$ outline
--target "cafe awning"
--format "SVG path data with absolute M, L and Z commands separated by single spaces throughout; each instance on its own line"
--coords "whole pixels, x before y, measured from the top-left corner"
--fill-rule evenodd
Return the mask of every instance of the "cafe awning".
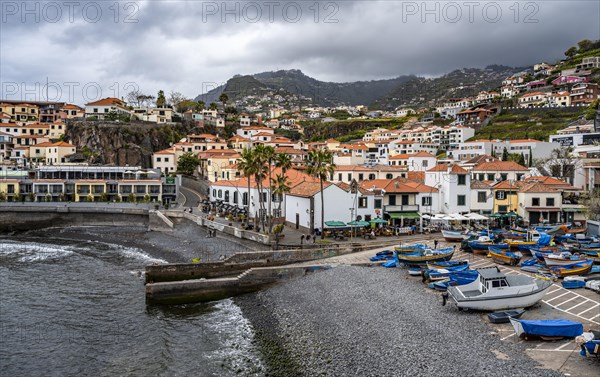
M 528 208 L 524 208 L 529 212 L 560 212 L 560 209 L 558 208 L 553 208 L 535 207 L 526 207 Z
M 365 227 L 370 225 L 370 223 L 365 221 L 353 221 L 346 224 L 348 225 L 358 227 Z
M 418 219 L 420 218 L 420 214 L 416 212 L 390 212 L 389 215 L 391 219 Z
M 375 219 L 370 221 L 371 223 L 380 224 L 385 224 L 389 223 L 385 220 L 381 219 L 377 218 L 379 219 Z
M 325 226 L 330 227 L 345 227 L 346 225 L 344 222 L 340 221 L 325 221 Z

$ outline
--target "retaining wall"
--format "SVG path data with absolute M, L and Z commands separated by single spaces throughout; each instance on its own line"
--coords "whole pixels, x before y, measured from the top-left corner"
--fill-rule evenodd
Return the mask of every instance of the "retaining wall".
M 195 215 L 187 212 L 169 210 L 161 212 L 168 217 L 179 218 L 185 218 L 197 224 L 197 225 L 215 229 L 226 234 L 232 235 L 241 239 L 247 239 L 267 245 L 271 245 L 271 238 L 267 235 L 260 234 L 255 232 L 244 230 L 233 226 L 229 226 L 225 224 L 209 220 L 204 217 Z
M 331 266 L 321 266 L 268 267 L 250 269 L 235 277 L 206 280 L 192 280 L 146 284 L 146 304 L 178 304 L 211 301 L 221 299 L 255 291 L 276 283 L 305 275 L 311 272 L 331 268 Z
M 90 203 L 86 205 L 82 203 L 0 203 L 0 231 L 19 231 L 51 227 L 76 225 L 91 226 L 148 226 L 148 206 L 134 207 L 130 205 L 124 207 L 117 204 L 97 203 Z
M 184 176 L 182 176 L 182 186 L 190 189 L 198 193 L 203 196 L 208 196 L 207 194 L 210 187 L 208 181 L 201 179 L 196 180 L 192 178 Z

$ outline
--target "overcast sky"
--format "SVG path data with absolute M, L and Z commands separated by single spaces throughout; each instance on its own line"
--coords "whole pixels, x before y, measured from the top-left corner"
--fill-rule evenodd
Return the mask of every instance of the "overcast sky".
M 154 96 L 158 90 L 178 91 L 189 97 L 193 97 L 224 82 L 235 74 L 248 74 L 281 69 L 299 69 L 318 80 L 339 82 L 388 78 L 408 74 L 437 76 L 462 67 L 483 67 L 489 64 L 524 66 L 543 60 L 552 61 L 563 56 L 563 52 L 581 39 L 600 39 L 600 1 L 502 1 L 490 2 L 460 1 L 453 2 L 367 1 L 298 2 L 284 1 L 121 1 L 62 1 L 46 2 L 1 0 L 0 5 L 0 76 L 2 83 L 0 97 L 5 99 L 44 100 L 46 79 L 51 83 L 48 91 L 50 99 L 74 102 L 79 104 L 109 96 L 124 97 L 133 87 Z

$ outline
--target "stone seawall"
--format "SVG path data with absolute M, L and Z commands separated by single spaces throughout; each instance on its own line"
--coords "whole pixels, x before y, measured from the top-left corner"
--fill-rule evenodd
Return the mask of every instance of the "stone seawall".
M 250 269 L 235 277 L 204 280 L 188 280 L 176 282 L 167 282 L 146 284 L 146 304 L 163 304 L 167 305 L 210 301 L 217 300 L 255 291 L 276 283 L 305 275 L 310 272 L 332 268 L 327 265 L 313 266 L 273 267 L 256 268 Z
M 0 232 L 19 231 L 51 227 L 70 226 L 74 225 L 81 226 L 148 226 L 148 208 L 130 208 L 102 206 L 89 206 L 51 205 L 40 205 L 41 203 L 9 203 L 1 203 L 0 208 Z

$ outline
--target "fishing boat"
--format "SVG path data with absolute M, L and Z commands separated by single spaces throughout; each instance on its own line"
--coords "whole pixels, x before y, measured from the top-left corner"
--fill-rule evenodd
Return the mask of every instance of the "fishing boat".
M 398 262 L 405 265 L 412 266 L 423 266 L 427 264 L 427 262 L 432 262 L 447 261 L 451 259 L 454 253 L 454 248 L 447 248 L 443 249 L 436 249 L 438 250 L 427 249 L 406 253 L 396 252 L 396 257 Z
M 474 270 L 467 270 L 465 271 L 455 272 L 448 275 L 448 276 L 445 280 L 432 283 L 434 289 L 441 291 L 446 291 L 448 287 L 453 286 L 458 286 L 468 284 L 474 281 L 478 278 L 478 272 Z
M 575 280 L 563 280 L 560 284 L 566 289 L 572 289 L 585 288 L 585 280 L 573 279 Z
M 409 268 L 408 270 L 408 274 L 411 276 L 421 276 L 423 270 L 420 268 Z
M 415 244 L 413 245 L 401 245 L 394 247 L 394 251 L 398 253 L 410 253 L 418 251 L 420 251 L 430 248 L 426 245 L 422 244 Z
M 568 252 L 563 252 L 559 254 L 544 254 L 540 255 L 536 254 L 537 258 L 542 258 L 544 263 L 547 267 L 564 266 L 571 265 L 578 262 L 587 260 L 577 255 L 574 255 Z
M 457 305 L 458 309 L 468 309 L 490 311 L 496 311 L 520 308 L 526 308 L 534 305 L 540 301 L 553 283 L 549 280 L 534 279 L 528 276 L 512 275 L 507 275 L 501 272 L 498 267 L 492 267 L 475 270 L 479 273 L 479 278 L 472 282 L 466 285 L 449 287 L 447 292 L 443 297 L 443 304 L 445 305 L 448 298 Z
M 490 246 L 489 249 L 489 254 L 494 262 L 501 264 L 504 264 L 514 266 L 518 265 L 523 255 L 519 252 L 514 252 L 506 250 L 500 249 Z
M 460 272 L 469 269 L 469 264 L 463 264 L 462 265 L 458 265 L 450 267 L 444 268 L 437 268 L 425 270 L 423 273 L 423 281 L 434 281 L 446 279 L 449 275 L 456 272 Z
M 453 267 L 465 265 L 469 266 L 469 261 L 467 260 L 464 260 L 460 261 L 450 261 L 432 262 L 428 262 L 426 266 L 430 269 L 437 269 Z
M 470 237 L 470 235 L 468 231 L 462 231 L 442 230 L 442 234 L 445 240 L 449 242 L 460 242 Z
M 600 249 L 588 249 L 576 248 L 572 248 L 570 252 L 583 254 L 585 258 L 592 259 L 596 264 L 600 264 Z
M 473 254 L 483 255 L 487 255 L 489 250 L 488 250 L 490 246 L 494 246 L 500 249 L 508 249 L 508 244 L 498 243 L 493 242 L 490 237 L 486 236 L 481 236 L 476 240 L 468 241 L 468 247 L 472 250 Z
M 368 259 L 373 262 L 377 261 L 381 261 L 390 259 L 394 258 L 394 252 L 390 250 L 379 251 L 375 256 L 374 256 Z
M 562 319 L 530 320 L 522 320 L 514 318 L 510 318 L 510 321 L 517 336 L 518 337 L 524 337 L 526 340 L 531 337 L 539 337 L 551 340 L 567 337 L 573 338 L 583 334 L 583 323 Z
M 487 315 L 490 322 L 496 324 L 505 323 L 509 323 L 511 318 L 520 318 L 526 311 L 522 309 L 517 309 L 519 310 L 502 311 L 490 313 Z
M 592 268 L 593 264 L 593 260 L 585 260 L 574 264 L 562 266 L 558 266 L 550 267 L 550 271 L 554 274 L 560 277 L 570 276 L 575 275 L 584 275 L 590 272 Z

